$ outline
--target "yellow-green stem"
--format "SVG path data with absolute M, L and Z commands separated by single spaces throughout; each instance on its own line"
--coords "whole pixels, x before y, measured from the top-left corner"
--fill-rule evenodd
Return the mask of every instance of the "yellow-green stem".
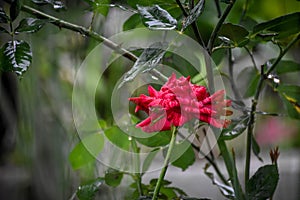
M 160 174 L 159 178 L 156 185 L 152 199 L 153 200 L 157 200 L 160 190 L 162 182 L 164 179 L 169 163 L 173 147 L 174 147 L 176 139 L 177 129 L 176 127 L 172 127 L 172 135 L 168 150 L 165 158 L 163 167 Z

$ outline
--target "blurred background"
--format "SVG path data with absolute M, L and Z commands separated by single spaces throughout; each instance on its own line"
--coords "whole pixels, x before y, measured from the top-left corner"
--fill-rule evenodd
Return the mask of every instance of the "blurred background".
M 70 199 L 78 186 L 83 181 L 94 177 L 92 170 L 87 169 L 74 171 L 71 167 L 68 158 L 69 153 L 79 140 L 72 118 L 72 90 L 76 71 L 89 52 L 99 43 L 72 31 L 59 28 L 50 24 L 32 35 L 23 34 L 18 37 L 30 42 L 33 54 L 33 62 L 29 70 L 20 79 L 11 73 L 2 73 L 0 79 L 0 199 L 18 200 L 41 199 L 48 200 Z M 268 156 L 269 149 L 279 145 L 281 154 L 279 160 L 280 177 L 279 186 L 273 199 L 300 199 L 300 126 L 299 121 L 285 117 L 259 115 L 257 119 L 256 134 L 257 139 L 262 149 L 262 156 L 266 163 L 270 162 Z M 107 37 L 123 31 L 123 23 L 134 13 L 115 7 L 108 9 L 104 16 L 102 11 L 93 15 L 85 1 L 75 0 L 63 1 L 66 6 L 67 10 L 58 12 L 46 6 L 37 8 L 44 12 L 82 26 L 89 27 L 93 18 L 93 30 Z M 198 160 L 196 164 L 183 173 L 177 169 L 171 168 L 167 175 L 167 179 L 173 180 L 175 185 L 181 187 L 189 194 L 193 196 L 199 195 L 215 199 L 222 199 L 219 192 L 202 172 L 205 160 Z M 97 92 L 95 106 L 99 115 L 109 124 L 113 123 L 110 107 L 110 97 L 116 81 L 134 64 L 122 58 L 106 71 Z M 253 0 L 250 4 L 248 14 L 259 22 L 292 12 L 300 11 L 300 2 L 295 0 Z M 284 108 L 281 100 L 271 87 L 265 87 L 259 110 L 276 113 L 284 113 Z M 198 23 L 205 42 L 218 19 L 213 1 L 207 1 L 205 11 Z M 254 50 L 254 57 L 258 66 L 279 54 L 277 48 L 272 43 L 265 43 L 257 46 Z M 234 75 L 237 77 L 244 68 L 251 65 L 251 60 L 245 51 L 240 49 L 234 49 L 235 65 Z M 243 169 L 244 152 L 240 150 L 245 146 L 245 138 L 241 136 L 229 143 L 234 148 L 238 159 L 238 166 Z M 237 2 L 228 20 L 233 23 L 237 23 L 243 7 L 244 0 Z M 220 69 L 226 72 L 226 51 L 221 51 L 213 58 Z M 281 77 L 281 81 L 300 85 L 299 72 L 294 72 Z M 296 62 L 300 63 L 300 45 L 298 42 L 287 57 Z M 193 76 L 196 72 L 180 68 L 184 61 L 174 61 L 174 66 L 185 75 Z M 237 83 L 240 91 L 244 91 L 248 84 L 247 79 L 237 78 Z M 102 191 L 106 196 L 101 199 L 120 199 L 112 194 L 117 192 L 112 189 Z M 253 173 L 261 163 L 253 156 Z M 157 171 L 146 176 L 145 182 L 158 175 Z M 1 47 L 9 38 L 1 35 L 0 41 Z M 123 5 L 127 5 L 125 1 L 106 1 Z M 0 5 L 7 11 L 9 5 L 1 1 Z M 231 94 L 229 84 L 224 80 L 228 87 L 229 97 Z M 21 16 L 30 16 L 26 13 L 21 12 Z M 103 172 L 105 167 L 100 167 L 98 171 Z M 179 16 L 177 7 L 173 12 Z M 194 37 L 191 33 L 187 29 L 187 34 Z M 244 101 L 250 103 L 250 97 Z M 140 21 L 136 26 L 142 26 Z M 30 1 L 23 1 L 29 5 Z

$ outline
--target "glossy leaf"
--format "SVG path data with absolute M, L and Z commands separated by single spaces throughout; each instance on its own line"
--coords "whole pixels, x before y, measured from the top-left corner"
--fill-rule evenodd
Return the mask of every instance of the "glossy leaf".
M 226 23 L 224 24 L 223 24 L 219 32 L 219 36 L 225 37 L 231 40 L 232 41 L 234 46 L 236 47 L 240 47 L 244 46 L 248 43 L 249 39 L 246 37 L 250 34 L 249 33 L 243 26 L 237 25 L 230 23 Z
M 225 129 L 222 130 L 221 139 L 226 140 L 230 140 L 235 138 L 242 134 L 247 128 L 249 120 L 249 115 L 244 115 L 236 119 L 233 119 L 229 127 Z
M 114 126 L 110 128 L 109 128 L 104 131 L 106 137 L 111 143 L 124 150 L 128 151 L 131 145 L 131 143 L 129 139 L 129 136 L 125 133 L 119 128 L 115 126 Z
M 99 188 L 104 182 L 104 178 L 98 178 L 90 182 L 83 185 L 79 186 L 76 192 L 76 194 L 79 200 L 94 200 L 96 194 L 99 189 Z
M 142 20 L 145 26 L 153 30 L 172 30 L 176 28 L 177 24 L 177 20 L 172 17 L 168 12 L 157 5 L 146 7 L 141 6 L 137 5 L 138 10 L 141 16 L 142 16 Z
M 0 71 L 9 71 L 14 72 L 18 75 L 22 75 L 25 71 L 26 72 L 31 63 L 32 57 L 32 55 L 29 44 L 24 41 L 20 40 L 13 40 L 15 41 L 10 41 L 5 44 L 1 49 L 0 53 L 0 57 L 2 62 L 0 64 Z
M 124 22 L 123 27 L 123 31 L 125 31 L 130 30 L 136 28 L 140 23 L 141 25 L 141 19 L 139 14 L 134 14 L 131 16 Z
M 32 33 L 36 32 L 42 28 L 46 23 L 51 22 L 48 20 L 44 20 L 33 18 L 24 18 L 26 19 L 22 19 L 18 26 L 15 30 L 15 33 L 22 33 L 20 32 Z
M 161 61 L 165 53 L 166 45 L 167 47 L 166 43 L 157 42 L 153 44 L 149 47 L 150 48 L 145 49 L 133 66 L 124 76 L 123 81 L 120 83 L 119 88 L 123 86 L 126 82 L 134 80 L 135 77 L 140 73 L 144 73 L 149 71 L 156 67 Z
M 260 74 L 259 74 L 258 70 L 253 67 L 247 67 L 241 71 L 238 75 L 237 80 L 240 91 L 245 91 L 243 95 L 245 98 L 250 97 L 254 95 L 260 78 Z
M 282 16 L 276 18 L 269 21 L 258 24 L 253 28 L 253 34 L 255 35 L 262 33 L 262 34 L 267 33 L 275 33 L 279 35 L 274 35 L 274 37 L 278 38 L 282 38 L 287 37 L 293 34 L 299 33 L 300 31 L 300 12 L 296 12 L 296 13 L 289 14 Z
M 182 144 L 175 144 L 172 154 L 175 155 L 181 155 L 180 157 L 171 163 L 172 165 L 182 169 L 182 171 L 184 171 L 195 162 L 195 154 L 191 145 L 189 145 L 187 149 L 182 153 Z M 172 156 L 171 159 L 172 161 Z
M 277 89 L 281 97 L 289 115 L 291 117 L 296 119 L 300 119 L 300 86 L 292 85 L 287 85 L 281 84 L 275 89 Z
M 170 140 L 171 140 L 171 136 L 170 131 L 163 131 L 156 134 L 153 134 L 153 136 L 145 138 L 136 138 L 137 141 L 142 144 L 149 147 L 159 147 L 164 146 L 168 144 L 169 144 Z
M 296 61 L 288 60 L 281 60 L 277 65 L 276 69 L 275 70 L 278 75 L 282 74 L 287 73 L 293 72 L 300 71 L 300 64 L 295 62 Z M 276 59 L 271 59 L 270 61 L 272 64 L 275 60 Z
M 265 200 L 271 197 L 272 197 L 273 194 L 277 186 L 279 178 L 278 169 L 276 165 L 265 165 L 257 170 L 257 171 L 250 179 L 247 184 L 247 195 L 249 200 Z
M 105 183 L 110 186 L 115 187 L 117 187 L 121 182 L 123 177 L 123 173 L 117 170 L 113 169 L 110 169 L 106 171 L 105 176 Z
M 79 143 L 76 145 L 69 155 L 69 160 L 73 169 L 78 169 L 84 166 L 89 163 L 94 162 L 97 157 L 99 153 L 100 153 L 104 146 L 104 139 L 103 135 L 96 133 L 85 138 Z
M 10 19 L 13 21 L 16 19 L 20 12 L 22 4 L 21 5 L 21 0 L 12 0 L 12 2 L 10 8 Z
M 209 167 L 209 165 L 206 165 L 204 169 L 204 173 L 211 179 L 213 185 L 216 185 L 222 194 L 224 196 L 230 199 L 231 199 L 235 196 L 234 189 L 230 186 L 220 183 L 214 176 L 214 174 L 208 171 L 207 171 Z
M 0 7 L 0 23 L 8 23 L 9 19 L 9 18 L 6 14 L 2 7 Z
M 34 3 L 40 5 L 46 5 L 48 4 L 52 6 L 55 10 L 65 9 L 65 5 L 60 1 L 56 0 L 30 0 Z
M 188 16 L 185 18 L 182 28 L 182 30 L 184 30 L 191 24 L 197 20 L 198 18 L 202 13 L 204 8 L 205 2 L 205 0 L 199 0 L 199 1 L 195 6 L 190 12 Z

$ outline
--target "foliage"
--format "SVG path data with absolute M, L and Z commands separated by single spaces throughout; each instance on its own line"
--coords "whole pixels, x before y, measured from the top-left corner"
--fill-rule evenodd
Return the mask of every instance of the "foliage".
M 4 4 L 8 7 L 0 7 L 0 34 L 8 38 L 2 45 L 0 51 L 0 73 L 13 72 L 20 77 L 26 78 L 26 74 L 35 58 L 35 54 L 30 45 L 29 35 L 34 39 L 37 33 L 49 24 L 76 32 L 86 37 L 100 41 L 133 62 L 127 72 L 122 71 L 123 76 L 118 89 L 125 85 L 129 85 L 135 78 L 146 73 L 161 73 L 158 69 L 165 64 L 172 63 L 182 72 L 189 73 L 190 63 L 171 52 L 169 43 L 156 42 L 142 49 L 123 49 L 122 44 L 117 44 L 94 31 L 94 18 L 99 14 L 106 18 L 112 7 L 124 10 L 132 14 L 122 25 L 124 31 L 130 30 L 140 27 L 146 27 L 152 31 L 161 32 L 166 36 L 169 32 L 173 31 L 194 39 L 219 66 L 214 67 L 207 65 L 205 78 L 198 72 L 189 74 L 197 84 L 207 81 L 209 91 L 214 92 L 213 79 L 214 73 L 220 73 L 227 82 L 232 91 L 228 97 L 233 103 L 232 109 L 236 114 L 231 120 L 231 124 L 223 129 L 217 141 L 227 172 L 228 178 L 221 172 L 215 157 L 212 153 L 204 156 L 208 164 L 203 171 L 217 188 L 218 187 L 224 197 L 230 199 L 265 199 L 272 198 L 279 180 L 279 175 L 277 163 L 262 166 L 250 177 L 251 152 L 260 160 L 260 147 L 255 137 L 254 130 L 257 114 L 268 112 L 260 111 L 257 105 L 261 102 L 260 96 L 266 92 L 265 88 L 271 88 L 284 104 L 286 111 L 283 115 L 300 120 L 300 90 L 299 82 L 287 81 L 282 77 L 291 73 L 300 73 L 300 64 L 290 58 L 284 57 L 295 44 L 299 44 L 300 34 L 300 14 L 299 10 L 267 17 L 261 12 L 252 13 L 257 4 L 246 1 L 239 3 L 234 0 L 230 1 L 225 0 L 212 2 L 201 0 L 197 1 L 173 0 L 132 1 L 88 0 L 82 0 L 93 17 L 89 29 L 52 16 L 46 12 L 57 14 L 57 11 L 69 12 L 67 8 L 61 1 L 53 0 L 33 0 L 29 2 L 18 0 L 11 0 Z M 120 187 L 125 176 L 131 177 L 133 182 L 130 186 L 131 194 L 127 194 L 129 199 L 202 199 L 190 197 L 181 189 L 173 186 L 171 182 L 164 179 L 165 174 L 169 164 L 182 170 L 186 170 L 195 163 L 197 154 L 202 154 L 201 145 L 191 140 L 179 140 L 175 135 L 180 133 L 179 129 L 171 131 L 163 131 L 143 138 L 126 132 L 114 123 L 107 123 L 113 119 L 99 121 L 99 132 L 85 135 L 69 154 L 69 161 L 73 169 L 79 171 L 88 165 L 97 165 L 97 157 L 108 145 L 112 145 L 124 152 L 130 152 L 134 154 L 129 162 L 134 166 L 136 172 L 125 172 L 120 169 L 108 168 L 103 177 L 97 177 L 80 185 L 74 194 L 81 200 L 93 200 L 101 187 Z M 229 151 L 225 141 L 233 140 L 243 135 L 247 136 L 245 172 L 245 188 L 241 187 L 240 179 L 235 161 L 235 150 Z M 165 160 L 160 176 L 145 184 L 142 178 L 147 173 L 156 157 L 161 151 Z M 267 58 L 267 62 L 258 67 L 258 58 L 252 55 L 262 46 L 279 50 L 278 55 Z M 251 57 L 251 64 L 243 67 L 235 66 L 234 58 L 240 55 Z M 202 125 L 196 126 L 196 122 L 192 127 L 183 127 L 197 135 Z M 139 153 L 147 151 L 147 155 L 142 162 Z M 212 166 L 216 173 L 208 172 L 208 166 Z M 224 108 L 226 117 L 233 113 Z M 246 105 L 248 98 L 252 100 L 250 106 Z M 226 59 L 228 65 L 221 66 Z M 111 81 L 106 88 L 112 88 Z M 236 78 L 234 71 L 239 71 Z M 283 114 L 275 113 L 276 117 Z M 218 132 L 213 128 L 213 132 Z

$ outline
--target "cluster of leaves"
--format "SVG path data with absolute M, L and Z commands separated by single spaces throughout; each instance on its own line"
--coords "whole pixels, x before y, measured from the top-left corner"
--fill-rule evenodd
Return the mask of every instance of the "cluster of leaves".
M 2 46 L 0 50 L 0 57 L 1 61 L 0 68 L 0 72 L 15 72 L 18 76 L 22 76 L 24 72 L 26 72 L 31 64 L 32 60 L 32 52 L 30 46 L 27 42 L 23 40 L 17 39 L 19 34 L 24 33 L 34 33 L 40 30 L 46 23 L 50 23 L 52 21 L 48 19 L 39 19 L 30 17 L 22 19 L 17 26 L 14 26 L 15 22 L 19 15 L 22 8 L 22 1 L 18 0 L 13 0 L 10 5 L 9 14 L 8 16 L 6 12 L 1 6 L 0 9 L 0 34 L 4 34 L 8 35 L 11 39 Z M 32 0 L 32 2 L 38 5 L 45 5 L 49 4 L 56 10 L 63 9 L 64 7 L 63 3 L 59 1 L 47 0 Z
M 158 153 L 161 148 L 169 144 L 170 140 L 170 131 L 161 132 L 150 137 L 144 138 L 137 138 L 129 136 L 116 126 L 107 127 L 106 122 L 101 120 L 100 122 L 102 129 L 103 127 L 104 134 L 95 133 L 84 138 L 75 146 L 69 156 L 69 160 L 73 169 L 75 170 L 79 170 L 90 164 L 95 162 L 98 154 L 102 151 L 106 140 L 118 147 L 126 151 L 130 151 L 133 147 L 132 144 L 132 140 L 136 141 L 141 145 L 146 146 L 151 149 L 142 166 L 142 171 L 146 172 L 151 165 L 154 158 Z M 129 174 L 115 169 L 109 168 L 106 172 L 104 177 L 100 177 L 79 187 L 76 193 L 77 197 L 82 200 L 88 200 L 92 199 L 98 191 L 100 187 L 106 185 L 107 186 L 115 187 L 119 186 L 124 176 Z M 176 167 L 186 170 L 191 165 L 195 162 L 195 153 L 190 145 L 185 152 L 181 153 L 183 144 L 181 143 L 175 145 L 174 150 L 174 155 L 181 155 L 178 157 L 174 157 L 171 164 Z M 172 183 L 168 181 L 164 181 L 161 190 L 161 194 L 164 198 L 186 196 L 184 192 L 178 188 L 169 186 Z M 149 185 L 142 184 L 143 194 L 146 196 L 151 196 L 155 187 L 157 179 L 150 181 Z M 130 199 L 138 199 L 139 195 L 137 183 L 135 181 L 130 187 L 134 190 Z M 133 180 L 137 179 L 133 174 Z M 96 187 L 96 185 L 100 186 Z

